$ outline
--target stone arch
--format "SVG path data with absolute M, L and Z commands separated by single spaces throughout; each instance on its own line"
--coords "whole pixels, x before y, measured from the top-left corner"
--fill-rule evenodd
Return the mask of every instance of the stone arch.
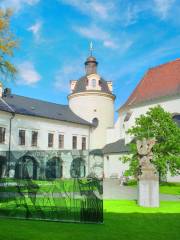
M 7 158 L 4 156 L 0 156 L 0 178 L 4 178 L 6 176 L 7 166 Z
M 62 178 L 63 174 L 63 168 L 62 159 L 59 157 L 55 157 L 57 156 L 53 157 L 47 161 L 46 166 L 46 177 L 47 179 L 51 179 Z
M 19 159 L 15 166 L 15 178 L 20 179 L 38 179 L 38 174 L 39 164 L 37 160 L 32 156 L 28 155 L 25 155 L 20 158 Z
M 86 176 L 86 168 L 85 161 L 80 157 L 76 157 L 78 158 L 73 159 L 72 164 L 71 162 L 70 174 L 72 178 L 82 178 Z

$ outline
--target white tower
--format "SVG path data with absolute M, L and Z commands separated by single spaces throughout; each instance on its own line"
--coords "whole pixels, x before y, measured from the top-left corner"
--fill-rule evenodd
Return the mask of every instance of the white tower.
M 85 65 L 86 75 L 82 77 L 78 80 L 71 81 L 71 93 L 68 97 L 70 107 L 73 112 L 82 118 L 94 124 L 94 126 L 90 133 L 90 149 L 101 149 L 106 143 L 106 132 L 107 128 L 113 127 L 114 121 L 114 105 L 115 95 L 112 94 L 112 82 L 103 80 L 100 75 L 97 74 L 97 67 L 98 63 L 95 57 L 93 57 L 91 52 L 91 56 L 86 59 Z

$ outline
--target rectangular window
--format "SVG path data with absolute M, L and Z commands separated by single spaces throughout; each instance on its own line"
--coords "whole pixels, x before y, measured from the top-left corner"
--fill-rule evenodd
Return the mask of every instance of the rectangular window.
M 38 132 L 36 131 L 32 131 L 32 135 L 31 144 L 33 147 L 37 147 L 38 136 Z
M 82 137 L 82 150 L 86 150 L 86 137 Z
M 73 136 L 72 141 L 72 145 L 73 149 L 77 149 L 77 136 Z
M 19 145 L 25 145 L 25 130 L 19 130 Z
M 54 134 L 52 133 L 48 133 L 48 147 L 53 147 L 54 138 Z
M 62 149 L 64 148 L 64 135 L 63 134 L 59 134 L 59 148 Z
M 5 143 L 5 135 L 6 129 L 4 127 L 0 127 L 0 143 L 3 144 Z

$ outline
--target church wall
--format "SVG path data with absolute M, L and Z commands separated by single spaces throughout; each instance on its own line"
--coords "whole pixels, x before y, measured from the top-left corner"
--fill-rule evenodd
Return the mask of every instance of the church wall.
M 176 99 L 173 99 L 161 101 L 157 101 L 153 103 L 147 103 L 146 105 L 142 106 L 134 107 L 128 110 L 128 111 L 132 112 L 132 114 L 129 120 L 125 122 L 123 122 L 127 112 L 126 110 L 121 112 L 119 116 L 120 126 L 120 138 L 125 138 L 127 144 L 131 139 L 131 137 L 126 134 L 126 131 L 130 128 L 135 124 L 135 119 L 139 117 L 141 114 L 145 114 L 149 109 L 149 108 L 154 107 L 158 105 L 162 106 L 165 110 L 171 113 L 180 113 L 180 97 L 176 97 Z

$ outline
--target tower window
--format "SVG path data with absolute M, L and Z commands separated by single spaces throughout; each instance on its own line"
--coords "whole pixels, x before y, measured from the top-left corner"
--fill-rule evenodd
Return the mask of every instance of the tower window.
M 93 88 L 96 88 L 96 79 L 92 79 L 91 82 Z
M 99 122 L 98 118 L 93 118 L 92 123 L 94 126 L 95 127 L 97 127 L 99 123 Z

